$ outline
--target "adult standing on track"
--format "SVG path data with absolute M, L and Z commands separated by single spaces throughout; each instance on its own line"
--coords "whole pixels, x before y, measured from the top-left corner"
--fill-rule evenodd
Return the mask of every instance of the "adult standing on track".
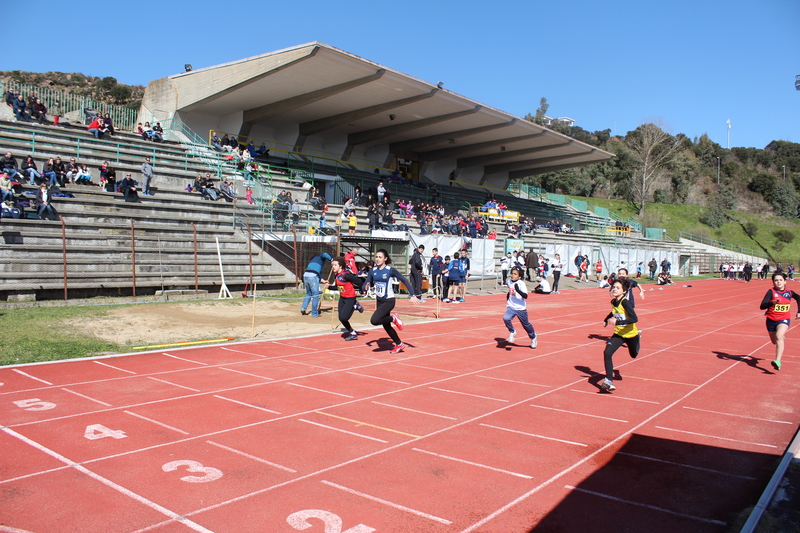
M 442 275 L 444 268 L 444 262 L 442 257 L 438 253 L 438 249 L 433 247 L 432 252 L 433 255 L 428 266 L 429 270 L 429 274 L 433 284 L 433 293 L 436 298 L 443 298 L 442 289 Z
M 773 287 L 767 291 L 760 305 L 760 309 L 766 310 L 766 328 L 769 333 L 771 342 L 775 345 L 775 359 L 771 364 L 776 371 L 781 369 L 781 359 L 784 349 L 785 335 L 790 325 L 790 316 L 791 300 L 794 299 L 800 306 L 800 295 L 791 290 L 786 290 L 786 276 L 781 272 L 776 272 L 772 275 Z M 800 308 L 795 316 L 800 320 Z
M 610 325 L 614 327 L 614 333 L 608 341 L 604 353 L 604 362 L 606 377 L 600 384 L 601 388 L 607 391 L 612 391 L 616 389 L 613 382 L 613 354 L 624 344 L 628 346 L 629 354 L 632 358 L 637 357 L 640 349 L 640 336 L 636 326 L 638 318 L 633 307 L 625 296 L 630 290 L 630 280 L 623 278 L 614 280 L 611 290 L 612 299 L 611 303 L 612 309 L 604 321 L 604 327 Z
M 527 281 L 532 281 L 536 276 L 536 270 L 539 264 L 539 257 L 537 253 L 532 249 L 527 255 L 525 261 L 527 267 L 526 270 L 526 277 Z M 533 269 L 533 277 L 531 274 L 531 269 Z
M 349 321 L 354 311 L 357 307 L 357 296 L 356 289 L 361 286 L 363 280 L 348 270 L 346 266 L 346 262 L 344 258 L 336 258 L 331 261 L 331 268 L 335 278 L 335 283 L 340 293 L 338 305 L 338 317 L 340 322 L 348 331 L 347 335 L 344 337 L 346 341 L 358 340 L 358 334 L 352 327 Z M 324 285 L 328 286 L 329 284 L 326 280 Z
M 417 249 L 416 249 L 409 260 L 409 275 L 412 285 L 408 287 L 410 294 L 422 300 L 422 277 L 425 261 L 424 263 L 423 253 L 425 248 L 424 245 L 419 245 Z
M 652 258 L 648 265 L 650 276 L 650 281 L 653 281 L 655 277 L 655 273 L 658 265 L 655 259 L 656 258 Z
M 328 253 L 323 253 L 312 257 L 304 273 L 303 280 L 306 292 L 301 309 L 301 315 L 308 314 L 306 310 L 310 301 L 311 305 L 311 316 L 315 318 L 320 316 L 319 305 L 319 290 L 321 273 L 326 260 L 331 262 L 332 258 Z
M 376 297 L 376 309 L 371 318 L 371 325 L 382 325 L 386 332 L 395 343 L 395 347 L 391 351 L 392 355 L 402 352 L 405 347 L 391 324 L 395 324 L 399 330 L 403 330 L 403 324 L 397 314 L 392 312 L 395 305 L 395 296 L 391 280 L 393 276 L 408 287 L 412 287 L 410 283 L 401 273 L 391 266 L 391 260 L 386 250 L 380 248 L 375 255 L 375 265 L 369 272 L 362 291 L 366 291 L 369 286 L 373 284 Z M 419 305 L 419 300 L 412 294 L 409 300 L 415 305 Z
M 556 254 L 552 264 L 553 279 L 552 294 L 560 294 L 558 287 L 559 282 L 562 268 L 563 268 L 563 264 L 560 257 L 560 254 Z

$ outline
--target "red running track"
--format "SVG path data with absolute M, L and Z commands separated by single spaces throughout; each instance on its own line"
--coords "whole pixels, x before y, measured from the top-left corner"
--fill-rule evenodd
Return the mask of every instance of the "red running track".
M 308 531 L 312 533 L 426 532 L 631 531 L 726 532 L 747 506 L 754 505 L 800 423 L 800 339 L 790 329 L 783 371 L 771 371 L 772 352 L 757 305 L 770 283 L 711 280 L 648 292 L 636 302 L 644 335 L 641 356 L 631 360 L 624 349 L 616 354 L 617 389 L 612 395 L 599 390 L 604 338 L 611 332 L 599 323 L 609 310 L 607 291 L 591 289 L 530 297 L 529 311 L 539 336 L 539 349 L 531 350 L 519 328 L 518 345 L 505 345 L 504 295 L 472 297 L 465 303 L 442 306 L 442 320 L 406 326 L 401 336 L 410 347 L 395 356 L 382 329 L 363 332 L 363 342 L 345 342 L 336 334 L 0 368 L 0 531 L 59 532 Z M 407 302 L 399 302 L 400 312 L 421 313 Z

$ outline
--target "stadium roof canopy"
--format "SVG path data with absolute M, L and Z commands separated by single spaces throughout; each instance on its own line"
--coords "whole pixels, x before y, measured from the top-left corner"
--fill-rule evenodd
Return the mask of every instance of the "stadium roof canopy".
M 171 76 L 149 82 L 142 105 L 142 120 L 178 118 L 204 138 L 210 130 L 229 132 L 306 153 L 322 150 L 335 159 L 370 161 L 376 166 L 393 168 L 399 158 L 433 181 L 445 183 L 451 171 L 456 170 L 460 181 L 504 188 L 510 179 L 610 160 L 614 155 L 443 88 L 319 42 L 313 42 L 282 50 Z

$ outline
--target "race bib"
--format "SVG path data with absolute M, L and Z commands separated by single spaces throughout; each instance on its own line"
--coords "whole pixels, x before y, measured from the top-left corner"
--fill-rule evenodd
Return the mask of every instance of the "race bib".
M 375 282 L 374 287 L 375 294 L 379 298 L 386 298 L 387 292 L 387 282 Z
M 775 304 L 773 308 L 774 313 L 775 312 L 788 312 L 790 309 L 790 304 Z
M 615 319 L 620 320 L 625 320 L 626 316 L 624 313 L 614 313 L 613 315 Z

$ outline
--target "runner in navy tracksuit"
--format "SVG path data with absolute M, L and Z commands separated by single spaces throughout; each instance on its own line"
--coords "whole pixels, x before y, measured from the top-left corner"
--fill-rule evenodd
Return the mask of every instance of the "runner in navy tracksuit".
M 404 328 L 402 322 L 396 313 L 391 313 L 395 305 L 395 296 L 391 280 L 394 276 L 407 287 L 411 287 L 409 281 L 398 271 L 390 266 L 391 260 L 386 250 L 380 248 L 375 255 L 375 265 L 369 272 L 362 291 L 366 291 L 369 286 L 373 285 L 377 303 L 376 309 L 371 319 L 371 325 L 382 325 L 395 344 L 395 348 L 390 352 L 394 354 L 402 352 L 405 347 L 396 332 L 392 327 L 393 322 L 400 331 Z M 419 300 L 412 294 L 410 301 L 418 306 Z

